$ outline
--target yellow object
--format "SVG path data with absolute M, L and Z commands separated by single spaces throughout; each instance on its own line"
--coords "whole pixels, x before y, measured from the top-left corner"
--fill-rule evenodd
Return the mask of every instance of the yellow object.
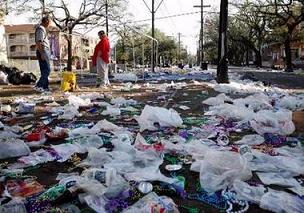
M 62 73 L 61 90 L 65 92 L 67 91 L 71 91 L 75 90 L 76 84 L 76 74 L 72 72 L 64 72 Z

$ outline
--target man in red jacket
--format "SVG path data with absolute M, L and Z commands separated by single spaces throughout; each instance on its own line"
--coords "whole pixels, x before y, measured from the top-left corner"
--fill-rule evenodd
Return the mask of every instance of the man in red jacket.
M 99 32 L 98 33 L 100 40 L 100 42 L 96 45 L 92 59 L 93 63 L 93 66 L 96 66 L 97 71 L 97 75 L 96 86 L 99 87 L 100 87 L 102 83 L 105 86 L 111 85 L 110 84 L 108 76 L 108 71 L 109 57 L 110 47 L 109 40 L 104 31 L 103 30 Z

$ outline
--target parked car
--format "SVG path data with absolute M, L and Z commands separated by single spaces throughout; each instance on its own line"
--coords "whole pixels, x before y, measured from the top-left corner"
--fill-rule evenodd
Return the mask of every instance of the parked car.
M 304 69 L 304 57 L 299 57 L 301 58 L 298 58 L 292 61 L 293 68 L 297 68 Z

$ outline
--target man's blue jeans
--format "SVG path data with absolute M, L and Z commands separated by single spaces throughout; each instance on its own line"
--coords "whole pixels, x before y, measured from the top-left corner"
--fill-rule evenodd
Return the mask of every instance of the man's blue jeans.
M 45 89 L 49 89 L 49 83 L 48 78 L 51 71 L 50 66 L 50 55 L 49 51 L 45 50 L 45 60 L 42 60 L 41 55 L 41 54 L 37 49 L 36 53 L 39 64 L 41 76 L 39 80 L 36 84 L 36 86 Z

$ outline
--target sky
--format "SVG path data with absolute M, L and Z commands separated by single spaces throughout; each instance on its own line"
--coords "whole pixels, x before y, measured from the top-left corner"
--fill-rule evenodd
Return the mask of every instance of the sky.
M 160 2 L 161 4 L 159 7 L 155 15 L 156 18 L 155 23 L 155 27 L 166 33 L 168 36 L 172 36 L 178 39 L 178 33 L 181 33 L 181 42 L 187 49 L 190 53 L 195 54 L 198 46 L 198 38 L 200 27 L 200 13 L 194 13 L 194 14 L 168 18 L 164 19 L 156 19 L 159 17 L 170 16 L 179 14 L 195 12 L 199 12 L 201 8 L 194 8 L 193 5 L 200 5 L 201 1 L 199 0 L 164 0 L 161 2 L 162 0 L 155 0 L 155 8 Z M 151 13 L 145 4 L 143 0 L 129 0 L 128 8 L 128 12 L 133 14 L 133 21 L 151 19 Z M 9 15 L 6 19 L 5 24 L 19 24 L 32 23 L 29 19 L 30 14 L 24 14 L 17 16 L 13 15 Z M 218 11 L 219 9 L 220 0 L 204 0 L 204 5 L 211 5 L 211 8 L 205 8 L 204 11 Z M 81 0 L 68 0 L 65 2 L 72 2 L 75 4 L 71 4 L 71 8 L 77 13 L 79 4 L 74 3 Z M 97 30 L 93 30 L 87 34 L 94 37 Z M 151 8 L 152 0 L 145 0 L 146 4 Z M 151 28 L 151 21 L 147 21 L 142 23 L 148 24 Z M 113 35 L 112 42 L 115 43 L 115 39 Z

